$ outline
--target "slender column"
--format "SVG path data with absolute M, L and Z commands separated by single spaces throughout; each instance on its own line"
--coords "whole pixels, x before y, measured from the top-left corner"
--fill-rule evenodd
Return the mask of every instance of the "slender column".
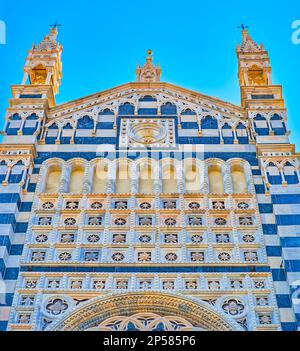
M 232 129 L 234 138 L 234 144 L 238 144 L 238 142 L 237 133 L 235 128 Z
M 285 186 L 287 185 L 287 183 L 284 172 L 283 168 L 281 168 L 283 167 L 279 168 L 279 170 L 281 177 L 282 181 L 282 185 Z
M 59 128 L 58 131 L 57 138 L 55 142 L 56 144 L 60 144 L 60 140 L 62 132 L 62 128 Z
M 41 118 L 39 118 L 38 121 L 35 133 L 34 134 L 34 135 L 38 135 L 40 133 L 41 125 Z
M 8 185 L 10 175 L 12 170 L 12 166 L 10 165 L 8 166 L 7 167 L 7 171 L 5 179 L 2 183 L 2 185 Z
M 26 85 L 27 80 L 29 75 L 27 74 L 29 73 L 25 72 L 23 78 L 22 83 L 20 84 L 25 85 Z
M 18 131 L 18 135 L 23 135 L 23 128 L 26 121 L 26 118 L 22 118 L 22 119 L 20 127 Z

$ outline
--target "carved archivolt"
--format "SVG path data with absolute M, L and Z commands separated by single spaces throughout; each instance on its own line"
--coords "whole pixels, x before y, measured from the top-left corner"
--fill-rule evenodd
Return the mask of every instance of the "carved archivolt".
M 152 292 L 148 294 L 133 292 L 129 293 L 116 295 L 109 295 L 105 297 L 98 297 L 87 302 L 75 308 L 65 316 L 49 326 L 47 330 L 66 331 L 83 331 L 98 327 L 105 324 L 110 319 L 114 317 L 131 317 L 136 314 L 144 314 L 150 313 L 158 315 L 162 318 L 166 318 L 170 316 L 180 319 L 197 330 L 218 331 L 242 331 L 241 327 L 231 318 L 221 311 L 203 301 L 189 298 L 178 294 L 174 295 L 159 292 L 157 293 Z

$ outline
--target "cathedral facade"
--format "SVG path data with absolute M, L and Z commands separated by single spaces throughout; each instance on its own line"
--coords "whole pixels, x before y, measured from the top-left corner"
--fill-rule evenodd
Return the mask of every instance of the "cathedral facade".
M 12 97 L 6 112 L 0 161 L 0 329 L 12 331 L 103 330 L 164 330 L 168 331 L 205 330 L 261 331 L 300 330 L 299 288 L 300 284 L 300 188 L 299 155 L 289 140 L 286 111 L 281 86 L 273 84 L 268 52 L 252 40 L 247 29 L 242 29 L 242 43 L 237 46 L 238 76 L 241 92 L 241 102 L 239 106 L 161 81 L 161 67 L 153 63 L 152 51 L 147 52 L 146 63 L 136 69 L 136 81 L 59 105 L 54 102 L 62 78 L 61 46 L 57 41 L 57 28 L 53 27 L 40 44 L 32 46 L 26 59 L 22 84 L 12 86 Z

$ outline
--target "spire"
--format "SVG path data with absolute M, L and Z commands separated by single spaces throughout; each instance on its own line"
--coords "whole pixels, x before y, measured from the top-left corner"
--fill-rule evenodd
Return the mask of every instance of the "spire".
M 265 51 L 264 50 L 264 48 L 262 44 L 259 45 L 255 43 L 253 39 L 250 37 L 248 29 L 248 26 L 244 26 L 243 23 L 239 28 L 241 29 L 242 35 L 242 44 L 237 46 L 237 52 L 249 53 L 254 52 L 256 53 Z
M 153 55 L 152 50 L 149 49 L 147 52 L 146 63 L 141 68 L 140 65 L 137 65 L 136 74 L 138 83 L 139 82 L 159 82 L 160 80 L 161 72 L 161 68 L 159 62 L 155 68 L 155 66 L 153 62 Z
M 53 95 L 57 94 L 61 82 L 62 74 L 62 61 L 61 63 L 62 46 L 57 42 L 58 28 L 59 24 L 57 23 L 49 27 L 51 27 L 49 32 L 39 44 L 34 44 L 28 54 L 24 68 L 24 77 L 22 83 L 24 86 L 29 80 L 29 85 L 41 86 L 46 85 L 51 86 L 53 90 Z
M 61 46 L 57 41 L 58 29 L 58 25 L 56 22 L 53 26 L 52 24 L 51 27 L 50 31 L 38 45 L 34 45 L 33 48 L 34 51 L 50 51 L 55 50 L 60 48 Z

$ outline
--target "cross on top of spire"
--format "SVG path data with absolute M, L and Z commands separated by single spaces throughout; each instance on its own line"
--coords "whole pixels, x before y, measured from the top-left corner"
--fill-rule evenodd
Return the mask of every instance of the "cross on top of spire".
M 249 28 L 249 26 L 245 26 L 243 23 L 237 28 L 244 30 L 245 30 Z
M 62 25 L 57 22 L 55 22 L 55 23 L 50 25 L 50 28 L 51 26 L 54 30 L 55 29 L 62 26 Z

